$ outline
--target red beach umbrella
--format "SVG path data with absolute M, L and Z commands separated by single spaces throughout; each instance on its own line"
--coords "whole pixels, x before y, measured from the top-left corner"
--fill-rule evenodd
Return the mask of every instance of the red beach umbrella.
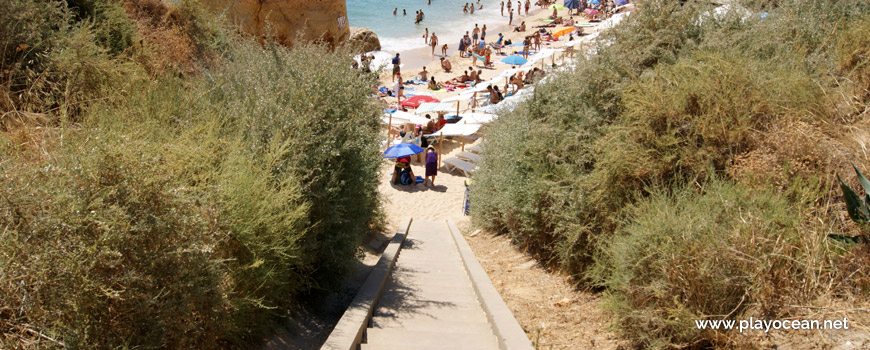
M 434 98 L 430 96 L 421 95 L 417 95 L 409 98 L 401 102 L 400 106 L 407 108 L 415 108 L 419 107 L 421 103 L 440 102 L 439 100 Z

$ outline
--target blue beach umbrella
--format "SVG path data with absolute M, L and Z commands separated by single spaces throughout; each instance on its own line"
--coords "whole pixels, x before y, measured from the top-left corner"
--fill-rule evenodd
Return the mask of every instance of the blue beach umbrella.
M 521 56 L 513 55 L 502 59 L 503 64 L 504 63 L 514 65 L 520 65 L 524 64 L 528 61 Z
M 624 0 L 617 0 L 615 3 L 616 6 L 622 6 L 628 4 L 628 1 Z
M 589 0 L 588 3 L 588 4 L 593 5 L 599 5 L 600 3 L 600 1 L 598 0 Z
M 383 154 L 384 158 L 399 158 L 414 155 L 420 153 L 424 151 L 421 147 L 411 143 L 402 143 L 389 147 Z
M 565 0 L 564 2 L 564 6 L 569 9 L 575 9 L 579 8 L 579 0 Z

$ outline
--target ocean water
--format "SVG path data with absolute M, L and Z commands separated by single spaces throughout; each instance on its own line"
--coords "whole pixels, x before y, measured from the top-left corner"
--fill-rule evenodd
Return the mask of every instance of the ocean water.
M 391 52 L 404 51 L 426 46 L 422 37 L 427 27 L 430 33 L 436 33 L 439 39 L 439 45 L 448 44 L 454 51 L 462 35 L 467 31 L 471 32 L 476 22 L 481 27 L 486 23 L 489 40 L 494 40 L 497 28 L 505 28 L 509 18 L 500 16 L 500 4 L 503 0 L 480 0 L 484 10 L 476 10 L 473 15 L 463 13 L 462 8 L 465 3 L 471 3 L 473 0 L 431 0 L 431 5 L 427 5 L 427 0 L 347 0 L 348 18 L 351 26 L 371 28 L 378 36 L 382 46 L 382 50 Z M 416 12 L 422 9 L 425 15 L 423 22 L 414 24 Z M 398 8 L 397 15 L 393 15 L 393 8 Z M 402 9 L 407 9 L 407 15 L 402 15 Z M 516 12 L 516 0 L 513 0 L 513 7 Z M 514 23 L 521 17 L 515 14 Z

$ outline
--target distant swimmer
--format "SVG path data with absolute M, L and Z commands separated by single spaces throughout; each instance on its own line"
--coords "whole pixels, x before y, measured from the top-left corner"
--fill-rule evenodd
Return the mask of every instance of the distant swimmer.
M 405 9 L 403 9 L 403 15 L 407 15 L 407 13 Z
M 396 15 L 397 15 L 397 8 L 394 8 L 393 14 Z
M 470 7 L 470 14 L 474 14 L 475 8 L 476 7 L 472 4 Z
M 424 15 L 422 10 L 421 10 L 417 12 L 416 21 L 415 19 L 415 24 L 418 24 L 423 21 Z

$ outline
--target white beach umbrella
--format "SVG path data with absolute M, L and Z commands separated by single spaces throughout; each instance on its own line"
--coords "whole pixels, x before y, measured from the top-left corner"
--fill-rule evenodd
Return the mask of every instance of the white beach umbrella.
M 415 124 L 426 124 L 429 120 L 424 117 L 413 114 L 408 112 L 401 111 L 397 111 L 392 114 L 391 120 L 392 118 L 391 124 L 395 125 L 400 124 L 404 124 L 408 123 Z M 390 122 L 390 115 L 385 113 L 382 118 L 385 123 Z
M 458 124 L 486 124 L 498 118 L 498 115 L 487 113 L 465 113 L 461 114 L 462 118 Z
M 439 102 L 437 103 L 421 103 L 419 107 L 414 112 L 418 114 L 434 112 L 448 112 L 455 109 L 455 105 L 452 103 L 445 103 Z
M 473 95 L 473 91 L 465 91 L 457 95 L 446 98 L 441 100 L 443 102 L 451 102 L 464 101 L 470 99 Z

